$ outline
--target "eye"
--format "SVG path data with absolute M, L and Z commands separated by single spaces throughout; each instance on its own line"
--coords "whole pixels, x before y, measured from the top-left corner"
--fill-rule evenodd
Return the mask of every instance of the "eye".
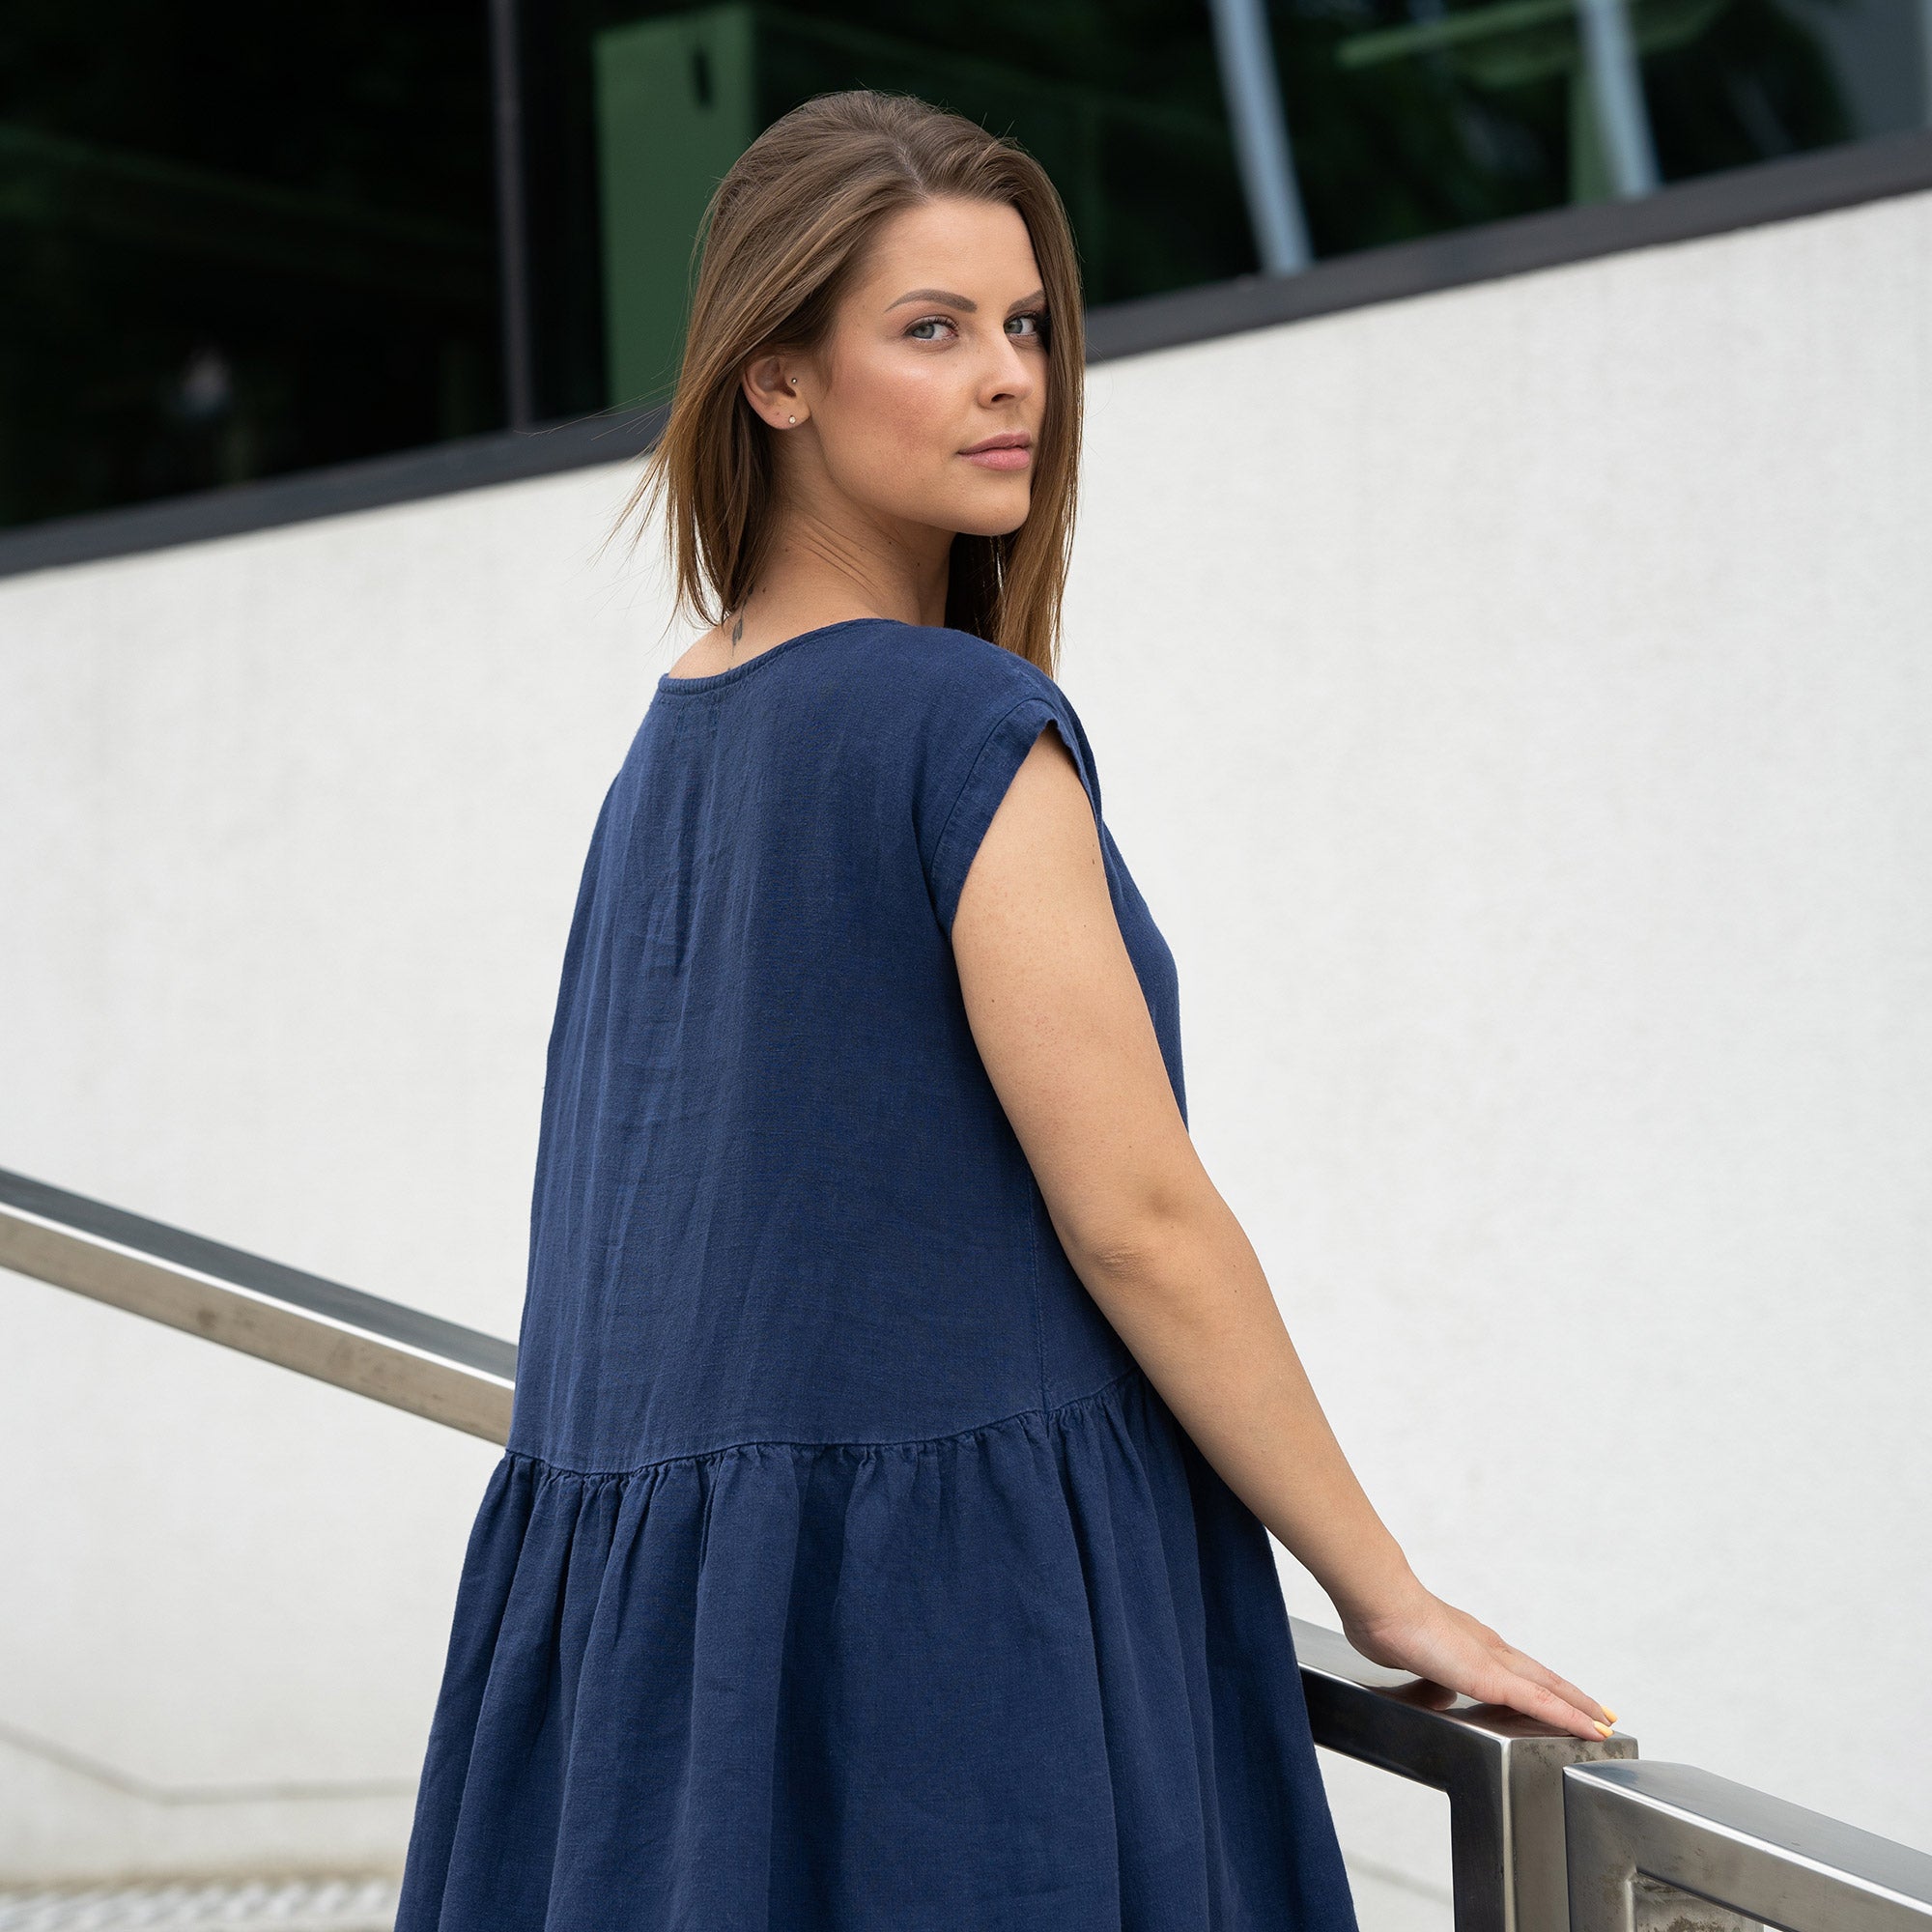
M 925 332 L 942 328 L 952 328 L 955 326 L 947 317 L 931 316 L 920 320 L 909 326 L 905 332 L 911 338 L 923 341 L 940 339 L 934 334 Z
M 1006 325 L 1008 333 L 1024 340 L 1043 340 L 1046 322 L 1045 313 L 1038 311 L 1029 311 L 1009 317 Z

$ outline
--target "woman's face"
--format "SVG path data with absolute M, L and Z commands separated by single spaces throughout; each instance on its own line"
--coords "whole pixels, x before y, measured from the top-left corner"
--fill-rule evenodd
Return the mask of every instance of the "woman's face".
M 1009 205 L 948 197 L 900 211 L 881 223 L 838 305 L 827 339 L 813 354 L 770 356 L 748 372 L 747 390 L 772 426 L 797 441 L 781 455 L 808 501 L 828 488 L 867 513 L 952 534 L 1000 535 L 1017 528 L 1028 513 L 1048 379 L 1043 288 L 1025 221 Z

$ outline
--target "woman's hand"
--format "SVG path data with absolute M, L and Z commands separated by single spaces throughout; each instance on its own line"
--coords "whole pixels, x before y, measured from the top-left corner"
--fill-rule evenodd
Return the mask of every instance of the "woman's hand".
M 1608 1737 L 1615 1714 L 1503 1639 L 1496 1632 L 1432 1594 L 1418 1582 L 1398 1609 L 1361 1618 L 1343 1614 L 1344 1634 L 1362 1656 L 1386 1667 L 1403 1670 L 1486 1703 L 1504 1706 L 1577 1736 L 1596 1740 Z

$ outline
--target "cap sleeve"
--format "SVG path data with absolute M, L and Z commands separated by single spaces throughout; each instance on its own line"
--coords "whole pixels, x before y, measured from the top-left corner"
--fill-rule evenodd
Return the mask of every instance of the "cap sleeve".
M 1055 727 L 1072 757 L 1094 811 L 1097 832 L 1101 823 L 1099 786 L 1086 734 L 1065 695 L 1041 674 L 1038 687 L 1013 698 L 1009 691 L 1002 695 L 1005 701 L 992 720 L 964 734 L 957 757 L 935 759 L 929 769 L 937 780 L 923 817 L 933 830 L 922 842 L 934 909 L 943 929 L 950 934 L 965 879 L 984 836 L 1020 765 L 1044 728 Z

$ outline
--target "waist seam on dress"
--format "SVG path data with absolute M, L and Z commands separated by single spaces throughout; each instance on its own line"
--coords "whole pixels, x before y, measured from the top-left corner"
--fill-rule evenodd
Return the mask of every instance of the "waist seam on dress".
M 1037 1406 L 1013 1412 L 957 1431 L 930 1436 L 867 1441 L 781 1438 L 751 1438 L 650 1459 L 636 1464 L 614 1469 L 584 1469 L 506 1445 L 503 1456 L 557 1473 L 592 1480 L 619 1480 L 676 1463 L 701 1462 L 749 1448 L 798 1449 L 867 1452 L 937 1446 L 961 1440 L 1033 1417 L 1046 1423 L 1084 1404 L 1095 1402 L 1143 1373 L 1137 1361 L 1099 1386 L 1047 1408 Z

